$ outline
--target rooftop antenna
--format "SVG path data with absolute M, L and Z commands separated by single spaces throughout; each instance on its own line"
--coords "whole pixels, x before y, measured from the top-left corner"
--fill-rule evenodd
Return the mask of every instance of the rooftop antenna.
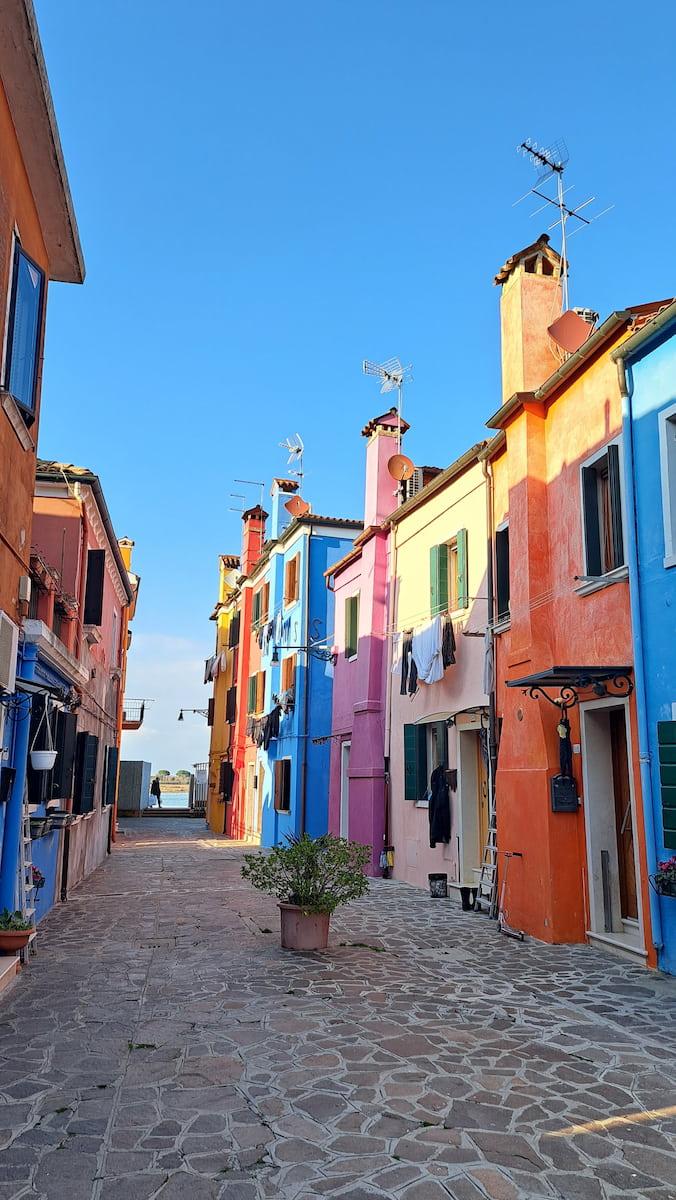
M 381 364 L 376 364 L 368 360 L 363 360 L 363 373 L 368 376 L 380 378 L 382 385 L 380 390 L 381 394 L 390 392 L 396 388 L 398 393 L 398 403 L 397 407 L 398 417 L 397 442 L 397 453 L 401 455 L 402 392 L 404 383 L 412 382 L 412 365 L 402 367 L 399 358 L 393 358 Z
M 289 455 L 287 462 L 287 466 L 298 463 L 298 470 L 289 470 L 288 474 L 298 477 L 299 483 L 299 488 L 298 493 L 300 497 L 302 492 L 303 470 L 303 460 L 304 444 L 300 435 L 296 432 L 295 437 L 296 441 L 292 442 L 291 437 L 287 438 L 286 442 L 279 443 L 279 446 L 287 451 Z
M 236 498 L 241 500 L 242 502 L 241 506 L 238 507 L 232 506 L 229 507 L 229 511 L 235 511 L 241 514 L 244 510 L 244 506 L 243 502 L 245 498 L 243 494 L 238 494 L 230 493 L 230 498 Z
M 264 483 L 260 481 L 253 481 L 241 479 L 235 479 L 234 481 L 246 484 L 260 488 L 260 499 L 259 504 L 261 508 L 263 508 L 264 488 Z
M 543 211 L 550 205 L 558 209 L 559 217 L 547 228 L 551 230 L 560 224 L 561 228 L 561 240 L 563 311 L 569 310 L 569 288 L 568 279 L 569 271 L 567 253 L 567 238 L 599 218 L 612 209 L 613 205 L 590 218 L 581 215 L 581 210 L 597 198 L 592 196 L 578 206 L 571 208 L 565 202 L 565 196 L 572 186 L 564 189 L 563 180 L 564 170 L 569 161 L 569 157 L 565 142 L 561 139 L 546 146 L 539 146 L 530 138 L 518 145 L 517 150 L 530 160 L 537 173 L 536 186 L 514 203 L 519 203 L 529 195 L 535 195 L 546 202 L 530 216 L 534 216 Z M 552 178 L 556 178 L 556 197 L 548 195 L 539 189 Z M 566 225 L 569 218 L 574 218 L 580 223 L 568 235 Z

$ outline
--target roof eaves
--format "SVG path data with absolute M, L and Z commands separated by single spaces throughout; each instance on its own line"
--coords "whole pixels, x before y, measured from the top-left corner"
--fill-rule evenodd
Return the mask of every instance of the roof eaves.
M 614 361 L 625 360 L 640 352 L 670 324 L 676 321 L 676 300 L 671 300 L 654 318 L 650 320 L 612 352 L 610 356 Z

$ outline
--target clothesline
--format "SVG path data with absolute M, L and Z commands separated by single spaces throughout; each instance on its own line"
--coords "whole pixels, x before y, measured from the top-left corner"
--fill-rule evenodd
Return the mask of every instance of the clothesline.
M 404 632 L 408 630 L 419 628 L 430 622 L 434 617 L 430 615 L 429 608 L 427 608 L 411 615 L 407 617 L 404 623 L 389 623 L 385 630 L 386 636 L 391 636 L 395 634 Z M 455 625 L 461 624 L 466 618 L 466 610 L 463 610 L 462 614 L 457 616 L 452 617 Z M 448 609 L 438 614 L 444 617 L 453 614 L 456 610 Z M 475 597 L 469 597 L 469 600 L 487 600 L 486 596 L 477 596 Z

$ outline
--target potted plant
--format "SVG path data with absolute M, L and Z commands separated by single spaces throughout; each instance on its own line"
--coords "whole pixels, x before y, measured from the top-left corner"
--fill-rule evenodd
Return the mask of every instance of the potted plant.
M 313 839 L 306 833 L 301 836 L 287 835 L 286 844 L 277 845 L 270 851 L 244 855 L 242 874 L 254 887 L 277 896 L 281 923 L 281 944 L 283 948 L 310 950 L 323 948 L 327 945 L 330 915 L 340 905 L 365 894 L 370 886 L 363 869 L 371 859 L 371 848 L 331 834 L 325 834 Z
M 19 909 L 13 912 L 5 908 L 0 914 L 0 953 L 5 954 L 14 953 L 26 946 L 34 930 L 31 921 L 25 918 Z
M 658 869 L 653 875 L 649 876 L 650 881 L 655 891 L 662 895 L 676 897 L 676 855 L 673 855 L 669 860 L 658 862 Z

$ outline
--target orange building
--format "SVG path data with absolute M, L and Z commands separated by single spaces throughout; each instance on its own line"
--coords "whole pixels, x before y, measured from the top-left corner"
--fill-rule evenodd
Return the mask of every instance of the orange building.
M 504 433 L 492 455 L 494 574 L 496 589 L 494 640 L 497 715 L 500 734 L 496 786 L 499 873 L 505 881 L 507 924 L 550 943 L 596 941 L 653 966 L 636 727 L 622 468 L 621 399 L 612 351 L 659 309 L 659 305 L 622 310 L 598 325 L 596 314 L 572 312 L 550 332 L 561 311 L 561 261 L 544 236 L 507 262 L 494 281 L 501 286 L 503 404 L 486 424 Z

